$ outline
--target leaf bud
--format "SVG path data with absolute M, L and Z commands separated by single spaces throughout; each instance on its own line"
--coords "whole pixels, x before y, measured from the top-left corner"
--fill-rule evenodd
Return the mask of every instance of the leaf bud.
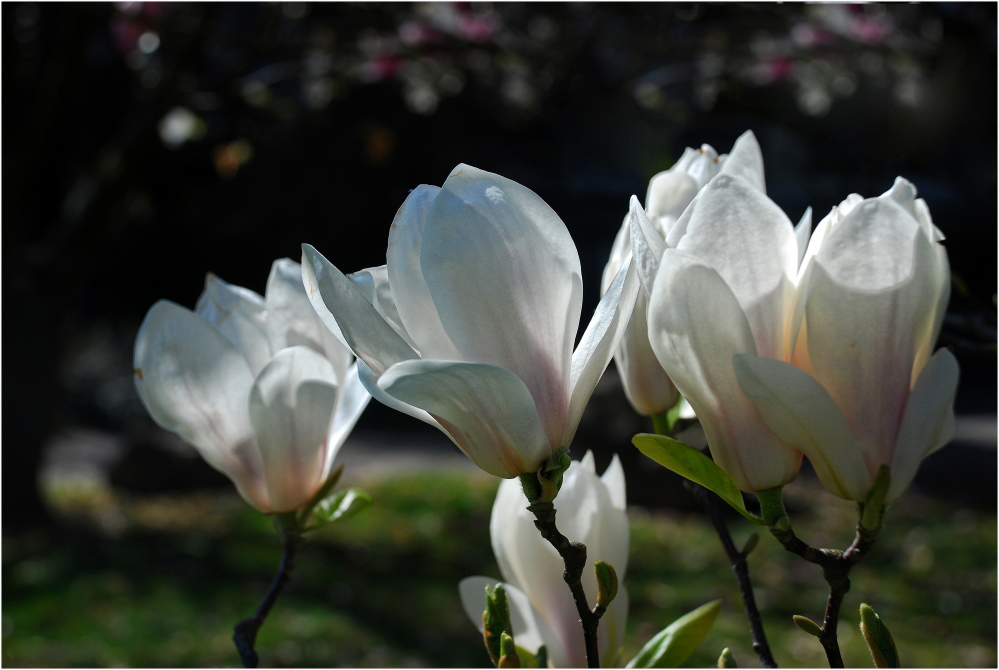
M 805 632 L 816 637 L 820 637 L 822 634 L 822 629 L 816 622 L 804 616 L 798 615 L 793 615 L 792 619 L 799 628 Z
M 594 565 L 594 569 L 597 581 L 597 605 L 603 609 L 607 608 L 617 595 L 618 587 L 618 578 L 615 570 L 612 565 L 603 561 L 595 561 Z
M 722 650 L 717 663 L 717 668 L 734 668 L 738 667 L 734 657 L 729 648 L 727 647 Z

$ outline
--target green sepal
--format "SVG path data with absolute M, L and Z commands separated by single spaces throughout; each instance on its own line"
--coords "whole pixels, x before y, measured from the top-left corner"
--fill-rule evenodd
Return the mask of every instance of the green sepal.
M 501 668 L 522 668 L 519 656 L 513 637 L 508 634 L 505 631 L 500 634 L 500 641 L 501 655 L 496 667 Z
M 501 643 L 503 634 L 511 632 L 512 628 L 510 621 L 509 603 L 504 587 L 501 582 L 491 589 L 489 585 L 485 586 L 486 601 L 483 616 L 483 638 L 493 664 L 498 666 L 500 660 L 503 655 Z
M 633 443 L 643 454 L 672 471 L 712 491 L 746 518 L 755 523 L 764 524 L 762 519 L 752 514 L 746 509 L 741 492 L 733 478 L 702 452 L 684 443 L 667 436 L 644 433 L 633 436 Z
M 870 650 L 874 664 L 878 668 L 901 668 L 896 646 L 888 629 L 876 613 L 873 608 L 865 603 L 860 605 L 860 630 Z
M 679 396 L 675 405 L 664 412 L 652 416 L 653 426 L 657 433 L 664 435 L 672 435 L 680 416 L 680 413 L 684 400 L 683 396 Z
M 736 668 L 738 667 L 734 657 L 729 648 L 727 647 L 722 650 L 717 663 L 717 668 Z
M 597 582 L 597 605 L 606 609 L 616 596 L 618 591 L 618 578 L 615 570 L 611 564 L 599 560 L 594 562 L 594 570 Z
M 535 656 L 525 649 L 519 646 L 515 646 L 516 653 L 519 659 L 521 668 L 538 668 L 537 661 Z
M 803 631 L 816 637 L 820 637 L 822 634 L 822 629 L 817 623 L 807 617 L 799 615 L 793 615 L 792 618 L 794 623 Z
M 313 508 L 325 499 L 338 481 L 342 474 L 344 469 L 344 464 L 341 464 L 329 474 L 326 480 L 301 511 L 299 517 L 300 521 L 304 522 L 308 520 Z
M 561 447 L 534 473 L 524 473 L 519 475 L 525 495 L 532 504 L 540 502 L 552 502 L 557 495 L 561 487 L 564 473 L 568 468 L 571 462 L 568 452 L 568 447 Z
M 372 497 L 366 492 L 357 488 L 351 488 L 338 491 L 331 494 L 317 503 L 312 510 L 304 530 L 310 531 L 330 523 L 353 517 L 372 503 Z
M 782 500 L 782 487 L 776 487 L 771 489 L 755 492 L 761 508 L 761 514 L 764 524 L 770 527 L 771 531 L 786 531 L 791 528 L 791 524 Z
M 651 639 L 625 667 L 630 668 L 677 668 L 696 650 L 712 627 L 720 611 L 721 603 L 720 599 L 701 606 L 679 618 Z
M 882 463 L 876 475 L 871 489 L 866 500 L 861 506 L 860 522 L 863 528 L 870 531 L 877 530 L 880 526 L 885 510 L 884 502 L 891 482 L 890 467 Z

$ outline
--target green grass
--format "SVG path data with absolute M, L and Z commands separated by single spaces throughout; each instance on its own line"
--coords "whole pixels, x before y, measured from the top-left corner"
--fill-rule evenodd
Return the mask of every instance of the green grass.
M 77 495 L 54 501 L 66 512 L 77 511 L 61 532 L 3 539 L 3 663 L 7 666 L 237 666 L 239 661 L 231 641 L 232 624 L 253 612 L 277 565 L 281 551 L 271 521 L 231 495 L 196 495 L 130 499 L 105 491 L 89 504 Z M 305 544 L 292 581 L 261 630 L 257 646 L 264 666 L 462 666 L 488 666 L 481 640 L 457 600 L 457 581 L 472 574 L 499 575 L 489 544 L 488 519 L 497 481 L 485 475 L 441 473 L 389 477 L 361 482 L 376 502 L 358 517 L 319 531 Z M 855 570 L 842 614 L 841 643 L 847 666 L 873 666 L 857 627 L 859 603 L 870 603 L 892 630 L 904 666 L 994 666 L 996 662 L 996 516 L 911 494 L 889 510 L 884 531 L 873 551 Z M 729 646 L 742 667 L 757 666 L 733 576 L 711 527 L 702 516 L 631 509 L 631 559 L 625 581 L 632 601 L 625 657 L 630 658 L 646 640 L 678 616 L 713 598 L 725 600 L 718 622 L 687 666 L 713 666 L 722 647 Z M 821 619 L 826 593 L 819 572 L 764 535 L 749 562 L 770 641 L 780 666 L 823 666 L 825 661 L 817 641 L 792 625 L 792 613 Z M 844 547 L 852 538 L 854 506 L 824 493 L 814 480 L 788 486 L 787 499 L 799 535 L 815 545 Z M 738 545 L 756 528 L 733 515 L 730 523 Z

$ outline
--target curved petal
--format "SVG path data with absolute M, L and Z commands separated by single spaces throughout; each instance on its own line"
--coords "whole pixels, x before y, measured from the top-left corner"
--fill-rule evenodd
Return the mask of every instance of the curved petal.
M 589 398 L 613 355 L 629 323 L 639 290 L 639 282 L 635 271 L 629 260 L 621 269 L 611 286 L 601 299 L 572 357 L 568 416 L 561 445 L 570 445 Z
M 342 383 L 338 384 L 338 396 L 331 426 L 331 430 L 328 442 L 328 448 L 323 475 L 323 481 L 328 476 L 337 453 L 365 409 L 372 397 L 360 380 L 358 372 L 358 364 L 354 363 L 348 370 Z
M 612 504 L 614 508 L 622 511 L 626 510 L 627 505 L 626 498 L 626 485 L 624 473 L 620 460 L 617 454 L 615 453 L 610 464 L 601 477 L 601 480 L 607 488 Z
M 447 361 L 412 360 L 396 364 L 378 379 L 378 386 L 396 399 L 425 410 L 439 422 L 458 447 L 485 471 L 496 476 L 508 478 L 537 470 L 553 451 L 542 430 L 533 401 L 523 382 L 510 371 L 493 365 Z
M 678 218 L 696 195 L 701 185 L 690 175 L 685 171 L 670 170 L 657 174 L 650 180 L 645 203 L 645 211 L 651 220 L 658 220 L 663 217 Z
M 379 376 L 359 358 L 357 365 L 358 377 L 365 390 L 375 399 L 386 406 L 431 425 L 440 430 L 446 432 L 442 425 L 427 412 L 395 398 L 390 395 L 378 386 Z
M 266 335 L 265 325 L 266 315 L 264 301 L 258 294 L 248 289 L 227 283 L 211 273 L 206 275 L 205 288 L 196 304 L 195 313 L 213 326 L 242 353 L 248 364 L 252 373 L 257 374 L 270 359 L 270 352 Z
M 639 291 L 629 324 L 614 355 L 614 359 L 628 400 L 637 413 L 649 416 L 667 411 L 675 405 L 679 397 L 679 392 L 660 364 L 649 342 L 647 315 L 648 298 L 643 291 Z
M 386 256 L 388 278 L 402 324 L 411 337 L 422 358 L 446 360 L 462 360 L 445 331 L 426 283 L 420 263 L 422 241 L 427 214 L 441 188 L 429 185 L 421 185 L 412 191 L 397 212 L 390 228 Z
M 935 353 L 924 368 L 910 394 L 899 431 L 891 466 L 891 482 L 886 502 L 891 503 L 901 496 L 915 475 L 923 458 L 951 438 L 954 433 L 946 434 L 953 421 L 953 405 L 959 377 L 959 370 L 956 358 L 945 348 Z
M 805 254 L 812 228 L 812 208 L 809 206 L 794 229 L 795 236 L 797 243 L 799 268 Z
M 542 632 L 543 620 L 537 617 L 528 597 L 513 585 L 481 576 L 472 576 L 459 581 L 459 593 L 461 602 L 466 614 L 482 633 L 484 628 L 483 617 L 485 609 L 485 588 L 503 584 L 508 596 L 508 601 L 510 608 L 511 624 L 516 644 L 535 655 L 541 645 L 546 643 Z
M 465 165 L 459 165 L 436 197 L 427 216 L 421 248 L 421 268 L 442 323 L 454 346 L 466 361 L 489 364 L 510 370 L 523 381 L 533 397 L 544 432 L 552 446 L 561 444 L 567 421 L 571 356 L 582 305 L 582 286 L 579 258 L 569 233 L 555 212 L 534 192 L 508 179 Z
M 723 164 L 719 174 L 724 174 L 736 176 L 746 180 L 751 186 L 762 194 L 766 194 L 766 189 L 762 154 L 758 143 L 752 131 L 746 131 L 737 139 Z
M 736 297 L 750 324 L 759 354 L 784 360 L 788 359 L 785 316 L 790 305 L 798 266 L 797 242 L 791 223 L 780 209 L 767 197 L 740 178 L 719 173 L 699 195 L 685 234 L 676 247 L 678 251 L 698 259 L 718 272 Z
M 350 280 L 309 244 L 303 244 L 303 280 L 310 301 L 324 323 L 335 334 L 339 333 L 356 356 L 361 359 L 376 372 L 380 373 L 396 362 L 416 358 L 416 353 L 377 312 Z
M 935 315 L 937 289 L 930 242 L 921 234 L 915 221 L 892 200 L 877 198 L 860 203 L 832 230 L 819 250 L 812 267 L 805 307 L 807 357 L 813 373 L 840 407 L 863 450 L 868 469 L 873 473 L 880 464 L 891 462 L 902 417 L 910 390 L 917 343 Z
M 601 277 L 601 296 L 605 293 L 616 276 L 623 262 L 632 252 L 632 246 L 630 228 L 630 212 L 623 217 L 622 225 L 615 237 L 608 260 Z
M 701 419 L 714 460 L 746 491 L 763 490 L 785 484 L 794 479 L 800 466 L 801 453 L 782 444 L 765 425 L 755 407 L 740 390 L 732 363 L 732 355 L 739 353 L 757 353 L 749 323 L 733 293 L 715 270 L 675 250 L 666 250 L 649 304 L 649 337 L 651 345 L 664 369 Z
M 662 237 L 648 219 L 637 198 L 633 195 L 630 200 L 628 219 L 631 232 L 631 245 L 634 262 L 643 288 L 646 294 L 651 293 L 652 285 L 659 266 L 660 260 L 666 247 Z
M 859 446 L 840 410 L 828 393 L 813 377 L 789 363 L 747 354 L 736 354 L 733 361 L 740 388 L 755 404 L 768 427 L 786 443 L 802 451 L 812 463 L 820 480 L 827 490 L 843 498 L 858 501 L 865 500 L 872 484 L 873 478 L 865 463 Z
M 279 351 L 257 377 L 249 395 L 249 413 L 264 466 L 264 474 L 273 512 L 287 512 L 302 508 L 322 485 L 329 447 L 328 438 L 337 395 L 335 371 L 328 360 L 307 346 L 296 346 Z
M 334 366 L 338 381 L 344 379 L 353 357 L 349 349 L 323 323 L 310 301 L 304 287 L 301 264 L 287 258 L 274 261 L 267 283 L 264 300 L 267 312 L 266 323 L 267 336 L 273 353 L 292 346 L 307 346 L 327 357 Z
M 379 314 L 407 344 L 415 348 L 415 344 L 403 325 L 396 306 L 390 285 L 386 265 L 368 268 L 352 273 L 347 276 L 364 297 L 375 309 Z
M 134 350 L 135 387 L 142 402 L 157 425 L 177 434 L 194 447 L 209 464 L 232 479 L 248 502 L 262 511 L 268 511 L 267 493 L 258 477 L 262 466 L 255 446 L 249 444 L 253 434 L 246 403 L 254 380 L 245 358 L 219 331 L 187 309 L 162 299 L 149 310 L 138 332 Z

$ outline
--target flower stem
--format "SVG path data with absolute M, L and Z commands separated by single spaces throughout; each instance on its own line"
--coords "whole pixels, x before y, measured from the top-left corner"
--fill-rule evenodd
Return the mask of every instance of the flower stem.
M 582 573 L 586 565 L 587 550 L 584 544 L 577 542 L 571 542 L 556 528 L 554 504 L 550 502 L 535 502 L 527 507 L 536 517 L 535 525 L 543 536 L 558 552 L 565 564 L 563 576 L 571 591 L 582 626 L 588 668 L 600 668 L 597 633 L 599 621 L 605 610 L 599 605 L 589 608 L 581 582 Z
M 821 632 L 818 638 L 824 649 L 831 668 L 843 668 L 844 664 L 838 643 L 837 630 L 840 609 L 845 595 L 850 589 L 849 572 L 868 552 L 876 540 L 880 530 L 880 525 L 873 529 L 865 528 L 862 521 L 858 521 L 855 538 L 849 547 L 844 551 L 833 549 L 823 549 L 812 547 L 796 536 L 785 513 L 776 525 L 771 525 L 770 532 L 787 550 L 820 567 L 829 588 L 829 592 Z M 766 496 L 771 498 L 769 502 L 780 501 L 779 490 L 776 490 L 777 496 L 769 495 L 773 492 L 762 492 L 761 501 Z
M 777 668 L 776 663 L 766 637 L 760 613 L 756 603 L 747 563 L 747 555 L 736 548 L 727 524 L 717 503 L 717 496 L 704 487 L 689 480 L 684 480 L 684 484 L 708 515 L 714 526 L 733 569 L 749 623 L 752 639 L 752 646 L 764 668 Z M 665 413 L 652 416 L 655 431 L 660 434 L 670 436 Z
M 233 639 L 245 668 L 257 668 L 259 660 L 255 647 L 256 636 L 273 605 L 289 580 L 303 539 L 294 514 L 289 515 L 280 515 L 274 520 L 282 536 L 282 557 L 278 570 L 263 599 L 253 615 L 238 622 L 234 627 Z

